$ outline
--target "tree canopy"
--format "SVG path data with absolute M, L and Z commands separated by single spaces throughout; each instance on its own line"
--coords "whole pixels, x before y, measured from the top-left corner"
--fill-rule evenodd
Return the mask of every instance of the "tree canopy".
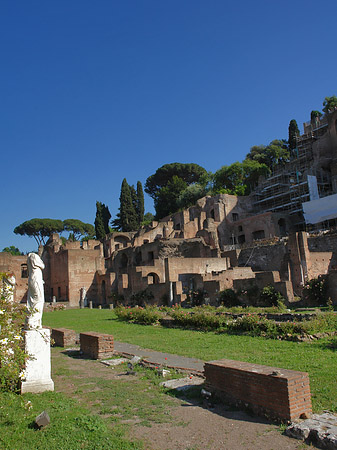
M 325 97 L 325 99 L 323 102 L 323 111 L 326 113 L 328 113 L 336 109 L 337 109 L 337 97 L 334 95 L 330 97 Z
M 250 152 L 246 155 L 246 159 L 256 161 L 267 166 L 271 170 L 278 164 L 284 165 L 285 163 L 289 161 L 290 156 L 290 152 L 288 148 L 287 141 L 282 139 L 282 140 L 277 139 L 272 141 L 266 146 L 262 145 L 256 146 L 251 147 Z
M 166 186 L 173 176 L 177 176 L 182 180 L 188 185 L 193 183 L 198 182 L 201 176 L 207 174 L 207 171 L 202 167 L 197 164 L 191 163 L 172 163 L 170 164 L 166 164 L 161 167 L 152 175 L 148 177 L 145 183 L 145 192 L 149 194 L 154 200 L 162 187 Z
M 235 195 L 248 195 L 257 184 L 260 176 L 266 176 L 270 173 L 270 169 L 264 164 L 262 164 L 255 160 L 246 159 L 242 163 L 236 162 L 228 166 L 224 166 L 215 172 L 213 189 L 214 193 L 225 193 Z
M 74 240 L 79 240 L 82 236 L 85 237 L 93 238 L 95 235 L 95 229 L 93 225 L 88 223 L 85 223 L 77 219 L 67 219 L 63 221 L 64 226 L 64 230 L 71 232 L 73 236 Z
M 179 205 L 178 201 L 179 197 L 183 191 L 187 188 L 187 183 L 179 177 L 174 175 L 167 183 L 167 184 L 160 189 L 155 198 L 154 202 L 156 213 L 156 218 L 160 219 L 175 212 L 179 209 Z
M 26 235 L 30 237 L 34 237 L 38 245 L 45 244 L 45 238 L 50 236 L 53 233 L 58 233 L 63 231 L 64 229 L 63 221 L 61 220 L 45 218 L 36 218 L 26 221 L 19 225 L 14 229 L 14 233 L 20 235 Z
M 23 255 L 23 251 L 22 253 L 18 248 L 14 246 L 9 246 L 11 247 L 5 247 L 2 251 L 2 252 L 6 252 L 12 254 L 14 256 L 19 256 Z

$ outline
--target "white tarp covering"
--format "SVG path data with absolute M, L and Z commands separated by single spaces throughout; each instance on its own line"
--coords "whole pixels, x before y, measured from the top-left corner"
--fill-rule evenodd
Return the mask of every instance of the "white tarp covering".
M 319 199 L 319 196 L 317 182 L 317 176 L 307 175 L 308 186 L 309 188 L 310 201 Z
M 337 218 L 337 194 L 329 196 L 303 203 L 303 209 L 305 221 L 307 223 L 314 224 L 326 221 L 327 220 Z

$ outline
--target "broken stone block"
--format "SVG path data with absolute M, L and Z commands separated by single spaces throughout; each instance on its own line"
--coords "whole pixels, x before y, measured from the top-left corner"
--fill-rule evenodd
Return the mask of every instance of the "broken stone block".
M 188 390 L 192 387 L 200 385 L 204 383 L 204 379 L 200 377 L 195 376 L 191 376 L 189 377 L 185 377 L 183 378 L 170 380 L 160 383 L 160 385 L 166 388 L 170 389 L 174 389 L 180 391 Z
M 50 419 L 48 413 L 45 411 L 43 411 L 40 415 L 36 417 L 35 422 L 36 426 L 40 428 L 41 428 L 48 425 L 50 423 Z

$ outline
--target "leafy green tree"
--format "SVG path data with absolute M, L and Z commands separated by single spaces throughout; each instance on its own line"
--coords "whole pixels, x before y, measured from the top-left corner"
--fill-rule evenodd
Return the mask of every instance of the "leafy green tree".
M 173 176 L 177 176 L 182 180 L 188 185 L 199 181 L 201 176 L 207 174 L 207 171 L 199 165 L 192 163 L 182 164 L 184 163 L 173 163 L 164 165 L 158 169 L 154 174 L 147 178 L 145 185 L 145 192 L 147 193 L 155 200 L 160 190 L 167 185 L 168 182 L 171 181 Z
M 283 165 L 289 161 L 290 156 L 290 152 L 288 148 L 287 141 L 283 140 L 274 140 L 267 145 L 269 146 L 258 145 L 260 146 L 253 146 L 250 151 L 246 156 L 246 160 L 251 160 L 259 162 L 260 164 L 264 164 L 271 170 L 277 165 Z
M 300 133 L 297 123 L 295 119 L 292 119 L 289 124 L 288 131 L 288 146 L 289 150 L 294 150 L 297 146 L 297 137 L 299 137 Z
M 92 238 L 95 234 L 95 230 L 94 226 L 88 223 L 85 223 L 77 219 L 67 219 L 63 221 L 64 226 L 64 230 L 69 231 L 73 237 L 73 240 L 79 240 L 83 235 L 83 237 L 88 236 L 86 237 Z
M 138 221 L 139 225 L 143 222 L 144 218 L 144 210 L 145 212 L 144 203 L 144 194 L 142 184 L 139 180 L 137 183 L 137 206 L 136 210 L 138 217 Z
M 58 233 L 63 231 L 64 229 L 63 221 L 54 219 L 45 219 L 35 218 L 30 220 L 26 221 L 19 225 L 14 229 L 14 233 L 20 235 L 26 235 L 30 237 L 34 237 L 38 245 L 45 244 L 45 239 L 54 233 Z
M 267 166 L 256 161 L 247 159 L 242 162 L 236 162 L 228 166 L 221 167 L 214 175 L 214 185 L 213 189 L 214 193 L 225 193 L 235 195 L 248 195 L 257 184 L 260 176 L 266 176 L 271 172 Z
M 325 97 L 325 99 L 323 102 L 323 111 L 326 113 L 328 113 L 337 109 L 337 97 L 334 95 L 330 97 Z
M 145 226 L 149 225 L 153 222 L 155 218 L 153 214 L 149 212 L 147 212 L 144 216 L 142 223 L 141 221 L 141 226 Z
M 208 194 L 207 193 L 206 187 L 198 183 L 197 183 L 187 186 L 181 193 L 177 201 L 177 204 L 180 210 L 195 205 L 198 200 Z
M 156 219 L 160 219 L 175 212 L 179 209 L 178 199 L 181 194 L 187 187 L 187 183 L 177 176 L 173 176 L 171 180 L 168 181 L 166 185 L 161 188 L 157 194 L 154 201 L 156 213 Z
M 2 251 L 2 252 L 6 252 L 12 254 L 14 256 L 19 256 L 23 255 L 23 251 L 22 253 L 18 248 L 14 246 L 9 246 L 11 247 L 5 247 Z
M 96 238 L 100 240 L 104 239 L 107 233 L 108 235 L 109 232 L 109 221 L 111 217 L 111 215 L 107 206 L 103 203 L 97 201 L 96 204 L 96 209 L 95 228 Z

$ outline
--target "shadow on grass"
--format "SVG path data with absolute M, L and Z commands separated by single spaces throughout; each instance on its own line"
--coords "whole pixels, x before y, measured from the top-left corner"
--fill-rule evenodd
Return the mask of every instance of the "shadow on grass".
M 333 351 L 337 351 L 337 338 L 335 338 L 327 342 L 318 343 L 318 345 L 320 348 L 329 350 Z

